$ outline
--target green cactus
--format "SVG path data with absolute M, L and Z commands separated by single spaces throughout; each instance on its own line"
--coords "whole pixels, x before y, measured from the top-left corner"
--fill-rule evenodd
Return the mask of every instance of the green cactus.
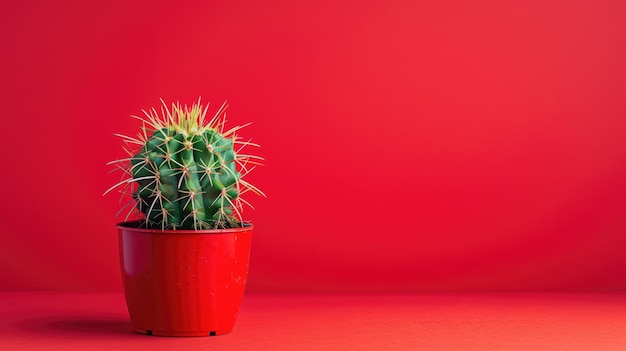
M 129 157 L 109 162 L 124 173 L 122 180 L 106 191 L 105 195 L 117 187 L 123 195 L 129 195 L 133 198 L 118 213 L 130 207 L 125 220 L 138 210 L 143 216 L 147 227 L 166 229 L 214 229 L 243 226 L 242 204 L 251 205 L 240 196 L 249 191 L 265 196 L 259 189 L 242 179 L 247 174 L 261 161 L 261 157 L 240 153 L 245 146 L 260 146 L 249 141 L 241 141 L 236 134 L 244 125 L 224 131 L 226 102 L 209 122 L 205 121 L 208 105 L 204 109 L 199 100 L 189 108 L 176 103 L 169 109 L 161 99 L 163 105 L 160 116 L 155 109 L 144 111 L 145 117 L 132 116 L 144 122 L 137 137 L 115 134 L 124 140 Z

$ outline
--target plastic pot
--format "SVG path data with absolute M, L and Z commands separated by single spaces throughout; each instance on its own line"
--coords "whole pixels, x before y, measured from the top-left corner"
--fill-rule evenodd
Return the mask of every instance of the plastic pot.
M 242 302 L 248 271 L 251 240 L 253 226 L 220 230 L 155 230 L 138 227 L 138 222 L 125 222 L 117 225 L 119 236 L 119 247 L 121 272 L 127 306 L 134 330 L 141 334 L 168 336 L 208 336 L 224 334 L 232 331 Z

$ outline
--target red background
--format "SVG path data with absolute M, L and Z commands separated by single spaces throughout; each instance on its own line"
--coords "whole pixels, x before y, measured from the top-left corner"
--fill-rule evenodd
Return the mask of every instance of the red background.
M 134 134 L 139 124 L 128 116 L 159 104 L 159 97 L 191 104 L 199 96 L 218 105 L 228 98 L 230 125 L 255 122 L 241 133 L 264 146 L 257 152 L 268 160 L 248 178 L 269 194 L 267 199 L 248 198 L 258 208 L 245 214 L 256 224 L 248 291 L 283 291 L 626 290 L 626 27 L 626 9 L 622 1 L 249 1 L 155 2 L 4 1 L 0 6 L 0 104 L 2 116 L 0 291 L 43 290 L 121 291 L 115 227 L 118 198 L 101 194 L 117 180 L 105 163 L 124 154 L 113 132 Z

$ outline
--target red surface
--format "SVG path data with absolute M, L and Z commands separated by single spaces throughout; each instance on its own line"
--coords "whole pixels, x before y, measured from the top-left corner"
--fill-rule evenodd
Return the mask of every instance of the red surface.
M 165 336 L 198 336 L 219 335 L 231 332 L 236 321 L 243 296 L 247 279 L 253 227 L 201 231 L 181 230 L 163 232 L 144 228 L 136 228 L 128 224 L 118 226 L 119 234 L 121 272 L 126 301 L 132 323 L 136 331 L 146 334 Z
M 230 124 L 255 122 L 240 134 L 261 144 L 266 163 L 248 178 L 270 196 L 266 199 L 248 198 L 258 210 L 244 213 L 256 226 L 249 283 L 249 291 L 626 290 L 626 137 L 626 35 L 626 3 L 622 1 L 324 1 L 105 1 L 3 1 L 0 5 L 0 103 L 3 124 L 2 141 L 0 221 L 0 291 L 63 290 L 120 291 L 114 215 L 118 208 L 117 198 L 100 196 L 116 179 L 105 162 L 125 155 L 113 133 L 135 133 L 139 123 L 128 116 L 159 104 L 158 97 L 190 104 L 199 96 L 218 105 L 228 98 Z
M 171 338 L 141 335 L 133 332 L 125 310 L 122 294 L 94 294 L 0 293 L 0 347 L 3 351 L 24 350 L 182 350 L 214 349 L 219 350 L 445 350 L 524 350 L 621 351 L 626 349 L 626 294 L 440 294 L 392 295 L 330 295 L 246 294 L 239 320 L 232 333 L 214 337 L 192 338 Z

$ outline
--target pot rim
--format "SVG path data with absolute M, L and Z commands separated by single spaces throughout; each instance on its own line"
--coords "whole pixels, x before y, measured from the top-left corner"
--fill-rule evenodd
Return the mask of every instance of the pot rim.
M 133 226 L 142 221 L 138 220 L 135 220 L 133 221 L 129 221 L 117 223 L 116 227 L 121 230 L 127 230 L 137 232 L 149 233 L 156 234 L 222 234 L 240 232 L 251 231 L 254 227 L 253 223 L 243 222 L 243 227 L 236 228 L 216 229 L 203 229 L 199 230 L 187 229 L 182 230 L 180 229 L 168 229 L 164 230 L 160 229 L 154 229 L 142 227 Z

